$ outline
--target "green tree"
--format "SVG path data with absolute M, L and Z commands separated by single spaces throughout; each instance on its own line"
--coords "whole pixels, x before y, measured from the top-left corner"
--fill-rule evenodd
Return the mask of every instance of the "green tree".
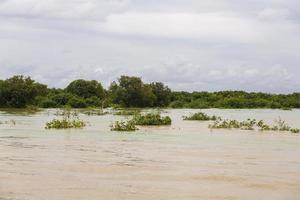
M 10 78 L 5 80 L 6 81 L 1 81 L 0 88 L 2 107 L 10 107 L 21 108 L 34 103 L 35 98 L 38 96 L 42 96 L 46 95 L 48 90 L 46 85 L 41 84 L 37 83 L 29 77 L 19 76 L 14 76 Z
M 163 83 L 159 82 L 155 82 L 150 84 L 151 89 L 155 97 L 155 102 L 154 100 L 153 106 L 158 107 L 163 107 L 168 106 L 171 100 L 171 92 L 170 88 L 166 86 Z
M 99 98 L 102 99 L 104 98 L 105 93 L 101 83 L 98 82 L 94 80 L 90 81 L 81 79 L 71 82 L 66 88 L 66 91 L 70 93 L 78 96 L 84 98 L 89 98 L 94 96 Z

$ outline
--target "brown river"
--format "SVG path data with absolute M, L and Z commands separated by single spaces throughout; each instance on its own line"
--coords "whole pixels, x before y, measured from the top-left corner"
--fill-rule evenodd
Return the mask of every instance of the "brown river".
M 165 114 L 170 115 L 174 123 L 170 127 L 145 127 L 134 133 L 123 133 L 111 132 L 109 125 L 114 121 L 125 117 L 111 115 L 97 116 L 79 116 L 87 122 L 88 126 L 81 130 L 44 130 L 45 123 L 54 118 L 55 110 L 45 110 L 34 114 L 27 114 L 15 112 L 0 111 L 0 121 L 9 121 L 13 119 L 15 123 L 0 124 L 0 200 L 78 200 L 123 199 L 146 200 L 166 199 L 259 200 L 300 200 L 300 134 L 235 130 L 208 130 L 208 122 L 183 121 L 181 117 L 200 110 L 166 110 Z M 270 122 L 280 117 L 292 126 L 300 128 L 300 110 L 287 111 L 275 110 L 223 110 L 211 109 L 204 112 L 232 119 L 245 119 L 249 118 L 263 119 Z

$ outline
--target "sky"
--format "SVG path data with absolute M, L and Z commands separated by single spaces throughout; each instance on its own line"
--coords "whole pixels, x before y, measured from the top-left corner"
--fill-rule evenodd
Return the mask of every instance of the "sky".
M 51 87 L 64 87 L 71 81 L 77 79 L 94 79 L 99 81 L 106 87 L 121 75 L 140 76 L 145 82 L 162 81 L 174 90 L 199 91 L 237 90 L 256 91 L 275 93 L 300 92 L 300 0 L 160 0 L 8 0 L 0 0 L 0 79 L 5 79 L 16 74 L 30 76 L 34 79 Z

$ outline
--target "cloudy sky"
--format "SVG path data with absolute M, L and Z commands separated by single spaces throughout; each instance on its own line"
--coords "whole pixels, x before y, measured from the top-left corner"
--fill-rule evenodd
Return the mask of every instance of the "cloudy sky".
M 0 0 L 0 78 L 4 79 L 16 74 L 29 75 L 38 81 L 54 87 L 64 87 L 69 81 L 80 78 L 99 80 L 106 86 L 122 74 L 141 76 L 146 82 L 155 81 L 161 81 L 167 84 L 174 90 L 243 90 L 251 91 L 280 92 L 286 93 L 300 91 L 300 0 L 294 0 L 160 0 L 8 0 Z

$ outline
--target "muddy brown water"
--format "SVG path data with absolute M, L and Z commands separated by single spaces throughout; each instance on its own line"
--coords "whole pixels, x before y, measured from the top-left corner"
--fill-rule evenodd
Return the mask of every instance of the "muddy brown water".
M 110 115 L 100 116 L 80 116 L 90 124 L 82 130 L 44 130 L 44 123 L 54 118 L 55 110 L 44 110 L 38 113 L 29 115 L 16 113 L 0 112 L 0 121 L 7 121 L 14 119 L 16 124 L 0 124 L 0 200 L 79 200 L 122 199 L 182 199 L 251 200 L 255 199 L 268 200 L 300 200 L 300 135 L 285 133 L 230 130 L 211 130 L 207 128 L 209 122 L 193 122 L 183 121 L 180 117 L 199 110 L 165 110 L 173 118 L 173 125 L 169 127 L 149 127 L 141 128 L 138 132 L 129 134 L 110 132 L 109 126 L 113 121 L 124 117 Z M 245 119 L 249 117 L 259 119 L 264 119 L 271 122 L 279 117 L 285 120 L 291 125 L 300 128 L 300 110 L 287 111 L 273 110 L 212 110 L 204 110 L 209 114 L 214 114 L 233 119 Z

